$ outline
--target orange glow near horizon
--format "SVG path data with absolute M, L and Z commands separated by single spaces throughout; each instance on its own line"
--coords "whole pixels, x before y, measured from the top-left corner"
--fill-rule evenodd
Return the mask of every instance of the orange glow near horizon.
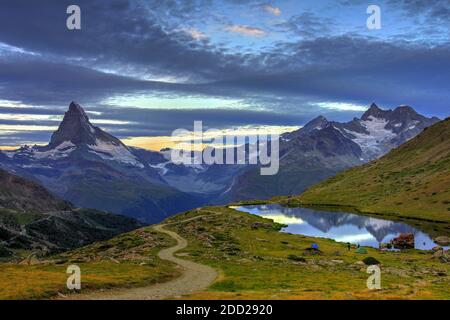
M 146 136 L 126 138 L 121 140 L 125 145 L 155 151 L 159 151 L 165 148 L 179 148 L 187 150 L 193 149 L 190 142 L 196 137 L 192 135 L 180 136 L 175 138 L 171 136 Z M 258 134 L 262 135 L 271 134 L 280 134 L 296 130 L 300 128 L 296 126 L 267 126 L 253 127 L 249 126 L 247 127 L 242 127 L 234 129 L 210 130 L 203 133 L 204 139 L 213 139 L 217 137 L 230 136 L 234 135 L 239 136 L 253 136 Z M 0 150 L 4 150 L 6 151 L 19 149 L 21 146 L 0 146 Z M 206 143 L 196 145 L 198 149 L 203 149 L 209 145 Z M 46 145 L 44 144 L 36 144 L 39 145 Z

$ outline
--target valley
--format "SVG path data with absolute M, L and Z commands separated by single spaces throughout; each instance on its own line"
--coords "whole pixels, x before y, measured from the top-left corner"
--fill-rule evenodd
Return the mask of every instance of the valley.
M 17 262 L 23 260 L 27 257 L 42 256 L 83 246 L 96 241 L 108 239 L 122 233 L 136 229 L 144 225 L 130 218 L 92 209 L 75 208 L 72 204 L 53 195 L 40 185 L 33 181 L 22 178 L 0 169 L 0 259 L 6 259 Z
M 17 175 L 34 180 L 59 197 L 72 203 L 78 207 L 97 209 L 127 216 L 145 223 L 158 223 L 174 214 L 205 205 L 223 205 L 240 200 L 267 199 L 276 196 L 291 196 L 300 194 L 310 187 L 344 170 L 361 165 L 379 157 L 414 137 L 427 127 L 435 123 L 440 119 L 422 116 L 409 106 L 400 106 L 392 110 L 383 110 L 373 103 L 361 117 L 348 122 L 331 121 L 322 116 L 317 117 L 296 131 L 283 134 L 279 139 L 280 155 L 279 172 L 274 176 L 261 175 L 261 165 L 251 164 L 247 156 L 243 165 L 212 164 L 178 164 L 170 160 L 171 150 L 152 151 L 126 146 L 117 138 L 91 123 L 86 111 L 77 102 L 72 102 L 57 130 L 52 135 L 49 143 L 44 146 L 24 146 L 16 150 L 0 151 L 0 167 Z M 223 150 L 210 147 L 192 156 L 200 158 L 206 153 L 211 154 L 215 152 L 222 154 Z M 247 145 L 236 146 L 236 150 L 243 151 L 251 147 Z
M 2 257 L 0 261 L 0 299 L 319 299 L 450 299 L 450 256 L 448 248 L 437 247 L 434 238 L 449 235 L 448 186 L 449 119 L 440 122 L 436 119 L 420 116 L 411 107 L 399 107 L 394 110 L 381 110 L 375 104 L 360 118 L 347 123 L 330 122 L 323 117 L 316 118 L 298 131 L 282 136 L 280 172 L 275 176 L 259 176 L 259 166 L 249 165 L 241 167 L 214 165 L 198 168 L 174 164 L 164 158 L 164 154 L 125 146 L 121 141 L 92 125 L 81 107 L 73 102 L 47 147 L 24 147 L 18 150 L 0 152 L 3 179 L 8 183 L 1 194 Z M 377 247 L 404 232 L 415 234 L 418 242 L 414 249 L 382 250 Z M 66 287 L 66 267 L 73 264 L 79 266 L 82 274 L 82 292 L 71 292 Z M 382 270 L 382 290 L 367 289 L 367 266 L 377 264 Z M 121 213 L 155 225 L 145 226 L 133 219 L 90 209 L 76 209 L 79 205 Z M 314 227 L 321 232 L 294 231 L 291 220 L 301 221 L 304 227 Z M 263 214 L 269 206 L 292 213 L 279 217 Z M 190 185 L 203 186 L 202 193 L 189 193 Z M 343 232 L 344 238 L 327 234 L 331 230 Z M 354 237 L 370 235 L 366 243 Z M 246 206 L 247 212 L 238 211 L 235 206 Z M 251 205 L 261 205 L 256 212 Z
M 175 216 L 165 221 L 165 229 L 170 230 L 187 240 L 187 247 L 174 253 L 176 257 L 214 268 L 220 274 L 215 282 L 207 288 L 181 297 L 192 299 L 448 299 L 450 295 L 449 287 L 450 264 L 441 262 L 430 251 L 410 250 L 399 252 L 384 252 L 367 246 L 367 254 L 358 254 L 355 246 L 349 251 L 346 244 L 327 239 L 310 237 L 279 232 L 283 226 L 270 220 L 224 207 L 207 207 Z M 101 242 L 45 259 L 30 266 L 0 264 L 3 287 L 0 292 L 1 299 L 28 298 L 30 290 L 35 298 L 61 298 L 76 299 L 78 294 L 74 292 L 72 297 L 65 287 L 65 266 L 74 263 L 79 264 L 84 275 L 81 294 L 85 298 L 94 297 L 114 288 L 144 288 L 153 283 L 164 283 L 181 275 L 175 265 L 158 257 L 158 252 L 175 245 L 175 240 L 163 233 L 148 227 Z M 363 260 L 370 256 L 380 263 L 382 274 L 382 289 L 373 291 L 366 288 L 367 268 Z M 13 286 L 27 276 L 35 280 L 36 273 L 45 277 L 40 286 L 24 283 L 13 291 Z M 310 250 L 312 243 L 318 244 L 318 251 Z M 171 298 L 179 299 L 180 295 Z

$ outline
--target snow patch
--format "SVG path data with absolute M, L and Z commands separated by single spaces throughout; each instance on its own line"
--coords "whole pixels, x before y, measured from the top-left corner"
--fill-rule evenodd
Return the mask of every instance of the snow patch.
M 21 167 L 27 169 L 29 168 L 34 169 L 54 169 L 50 166 L 46 165 L 35 164 L 31 164 L 33 165 L 20 165 Z
M 364 154 L 369 155 L 375 155 L 383 153 L 382 147 L 383 143 L 388 142 L 396 136 L 396 134 L 390 130 L 386 129 L 388 122 L 386 119 L 380 119 L 373 116 L 369 116 L 368 120 L 360 122 L 363 127 L 367 130 L 368 134 L 355 132 L 347 129 L 343 129 L 356 138 L 352 140 L 360 146 Z
M 109 142 L 103 141 L 99 139 L 96 139 L 96 145 L 90 145 L 89 148 L 91 149 L 89 152 L 93 153 L 105 160 L 109 160 L 118 162 L 130 165 L 141 168 L 144 168 L 144 166 L 127 148 L 122 145 L 116 145 Z
M 68 141 L 65 141 L 59 145 L 55 148 L 47 151 L 42 152 L 36 151 L 33 152 L 33 157 L 37 159 L 43 159 L 47 158 L 54 159 L 58 159 L 68 157 L 76 148 L 76 147 L 72 142 Z M 36 149 L 31 149 L 34 150 Z
M 156 165 L 149 165 L 149 166 L 158 170 L 160 170 L 159 171 L 161 175 L 165 175 L 168 171 L 169 169 L 165 167 L 172 162 L 168 161 L 166 162 L 160 163 Z
M 417 124 L 419 124 L 419 121 L 414 121 L 409 125 L 408 130 L 412 130 L 416 128 Z
M 27 146 L 15 151 L 9 151 L 5 153 L 9 158 L 14 158 L 16 155 L 27 156 L 34 159 L 50 159 L 54 160 L 68 157 L 76 148 L 74 144 L 69 141 L 65 141 L 56 147 L 56 148 L 45 151 L 40 151 L 40 147 L 29 147 Z

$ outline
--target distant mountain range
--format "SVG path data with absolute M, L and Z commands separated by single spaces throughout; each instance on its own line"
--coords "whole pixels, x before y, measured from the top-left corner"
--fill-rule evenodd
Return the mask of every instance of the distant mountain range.
M 36 250 L 51 252 L 60 251 L 85 245 L 96 241 L 108 239 L 121 233 L 133 230 L 141 226 L 136 220 L 95 210 L 83 209 L 76 209 L 69 202 L 59 199 L 52 195 L 44 188 L 36 183 L 11 174 L 0 169 L 0 256 L 11 255 L 12 251 L 21 249 Z
M 284 134 L 281 139 L 280 146 L 280 172 L 275 176 L 260 176 L 258 168 L 250 168 L 234 178 L 233 186 L 229 190 L 222 198 L 229 201 L 257 199 L 265 199 L 279 195 L 291 195 L 300 194 L 309 187 L 345 169 L 366 163 L 383 155 L 414 137 L 428 127 L 439 121 L 439 118 L 428 118 L 420 115 L 409 106 L 401 106 L 393 110 L 383 110 L 373 103 L 360 119 L 356 118 L 349 122 L 343 123 L 329 121 L 322 116 L 316 118 L 297 131 Z
M 171 150 L 157 152 L 125 146 L 120 140 L 92 125 L 82 107 L 73 102 L 58 129 L 47 146 L 25 146 L 17 150 L 0 152 L 0 166 L 18 175 L 32 179 L 40 183 L 56 195 L 80 207 L 93 208 L 123 214 L 147 222 L 158 222 L 170 215 L 207 204 L 221 204 L 236 200 L 265 199 L 273 196 L 299 194 L 310 186 L 346 169 L 379 157 L 417 135 L 425 128 L 437 122 L 438 118 L 427 118 L 416 113 L 412 108 L 404 106 L 391 110 L 381 110 L 374 103 L 363 116 L 346 123 L 333 122 L 321 117 L 316 118 L 299 130 L 283 135 L 280 142 L 280 172 L 274 176 L 261 176 L 259 165 L 180 165 L 172 163 L 167 155 Z
M 53 193 L 58 196 L 73 203 L 78 207 L 93 208 L 126 215 L 147 222 L 159 222 L 169 215 L 186 210 L 201 204 L 200 199 L 171 187 L 161 177 L 159 169 L 154 167 L 152 163 L 160 164 L 164 159 L 161 154 L 125 146 L 121 141 L 97 127 L 92 125 L 82 107 L 73 102 L 66 113 L 57 131 L 52 135 L 50 143 L 46 146 L 25 146 L 16 151 L 4 152 L 0 158 L 0 162 L 3 168 L 21 176 L 30 178 L 40 183 Z
M 351 206 L 368 213 L 392 214 L 400 216 L 446 222 L 450 222 L 450 117 L 426 129 L 416 137 L 382 157 L 365 165 L 343 172 L 311 188 L 301 195 L 299 199 L 305 204 Z

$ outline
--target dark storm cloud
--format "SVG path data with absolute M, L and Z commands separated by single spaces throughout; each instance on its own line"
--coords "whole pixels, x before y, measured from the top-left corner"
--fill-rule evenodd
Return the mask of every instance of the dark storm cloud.
M 350 36 L 323 38 L 282 45 L 264 58 L 272 72 L 251 77 L 242 77 L 221 84 L 233 86 L 251 91 L 276 93 L 280 96 L 287 97 L 302 95 L 313 100 L 350 101 L 362 104 L 375 100 L 383 104 L 393 106 L 405 103 L 412 103 L 421 111 L 427 114 L 440 113 L 444 114 L 450 104 L 447 87 L 450 82 L 450 47 L 446 45 L 430 47 L 406 43 L 395 44 Z
M 84 65 L 108 68 L 120 68 L 136 73 L 157 74 L 161 73 L 186 76 L 197 79 L 224 77 L 234 73 L 238 67 L 241 73 L 245 67 L 245 57 L 239 55 L 225 54 L 225 51 L 213 47 L 205 41 L 195 41 L 185 32 L 165 29 L 163 25 L 156 23 L 161 19 L 157 12 L 148 10 L 154 7 L 161 11 L 158 1 L 142 2 L 127 0 L 102 1 L 96 0 L 81 0 L 76 2 L 82 9 L 82 31 L 69 31 L 66 27 L 66 9 L 73 1 L 55 1 L 49 0 L 39 1 L 16 0 L 4 10 L 0 10 L 0 40 L 7 44 L 74 62 L 79 61 Z
M 53 105 L 65 105 L 72 100 L 78 100 L 82 103 L 98 103 L 104 98 L 122 94 L 165 92 L 170 95 L 182 94 L 216 96 L 227 98 L 247 99 L 255 102 L 253 105 L 284 112 L 302 108 L 297 103 L 297 99 L 314 102 L 327 100 L 352 102 L 366 104 L 374 100 L 389 105 L 412 103 L 425 113 L 439 112 L 449 105 L 447 89 L 450 75 L 450 49 L 448 45 L 429 47 L 415 44 L 401 43 L 394 44 L 365 38 L 358 38 L 350 36 L 337 37 L 323 38 L 280 45 L 270 51 L 253 58 L 253 72 L 248 73 L 245 66 L 241 68 L 238 64 L 233 67 L 236 71 L 225 80 L 212 81 L 200 84 L 173 84 L 154 81 L 146 81 L 99 71 L 62 62 L 49 62 L 43 57 L 39 58 L 26 56 L 15 58 L 8 57 L 0 58 L 0 92 L 3 99 L 22 101 L 30 104 Z M 272 102 L 274 96 L 279 103 L 269 105 L 264 102 Z
M 97 101 L 114 94 L 127 93 L 142 90 L 169 90 L 178 86 L 159 82 L 145 81 L 103 72 L 83 67 L 63 63 L 53 62 L 26 56 L 15 58 L 8 57 L 3 59 L 0 55 L 0 92 L 2 99 L 20 101 L 30 104 L 51 105 L 66 105 L 69 101 L 79 99 L 85 102 Z
M 110 124 L 107 129 L 120 136 L 167 134 L 174 128 L 187 127 L 195 120 L 202 120 L 210 126 L 219 128 L 229 125 L 262 124 L 300 125 L 321 112 L 337 120 L 354 115 L 354 112 L 335 112 L 319 109 L 314 103 L 328 101 L 337 101 L 366 105 L 374 101 L 386 107 L 394 107 L 400 104 L 410 104 L 424 114 L 446 117 L 450 108 L 448 89 L 450 81 L 450 48 L 448 43 L 431 46 L 422 43 L 396 42 L 352 35 L 333 36 L 328 33 L 326 20 L 311 13 L 303 13 L 275 26 L 298 34 L 302 39 L 276 43 L 256 53 L 247 54 L 230 51 L 212 44 L 209 40 L 196 41 L 176 26 L 178 22 L 193 19 L 201 19 L 205 8 L 212 6 L 213 1 L 182 1 L 80 0 L 75 2 L 82 7 L 82 31 L 67 31 L 65 9 L 74 1 L 62 0 L 56 1 L 46 0 L 36 1 L 14 0 L 0 9 L 0 44 L 4 43 L 25 50 L 21 52 L 0 54 L 0 99 L 18 101 L 31 105 L 41 105 L 47 108 L 12 109 L 0 107 L 0 114 L 13 113 L 54 115 L 63 112 L 70 101 L 75 100 L 91 111 L 101 111 L 102 115 L 93 118 L 134 122 L 125 128 Z M 202 96 L 239 99 L 246 103 L 248 110 L 148 110 L 105 105 L 104 99 L 117 96 L 134 94 L 166 95 L 171 97 L 184 96 Z M 398 4 L 406 13 L 420 10 L 430 18 L 444 22 L 448 11 L 447 1 L 426 2 L 401 0 Z M 181 83 L 142 80 L 160 76 L 175 76 L 187 80 Z M 255 8 L 267 2 L 261 1 L 247 1 L 239 3 Z M 50 133 L 39 132 L 39 139 L 48 138 Z M 21 134 L 25 142 L 30 133 Z M 209 20 L 221 17 L 202 17 Z
M 25 107 L 17 108 L 5 107 L 0 105 L 0 114 L 5 114 L 26 115 L 53 115 L 53 116 L 61 114 L 61 110 L 56 109 L 52 108 L 43 108 Z
M 30 131 L 26 132 L 15 132 L 7 135 L 1 134 L 0 137 L 0 146 L 13 146 L 15 147 L 21 145 L 27 144 L 32 145 L 37 143 L 44 144 L 48 142 L 52 132 L 50 131 Z

